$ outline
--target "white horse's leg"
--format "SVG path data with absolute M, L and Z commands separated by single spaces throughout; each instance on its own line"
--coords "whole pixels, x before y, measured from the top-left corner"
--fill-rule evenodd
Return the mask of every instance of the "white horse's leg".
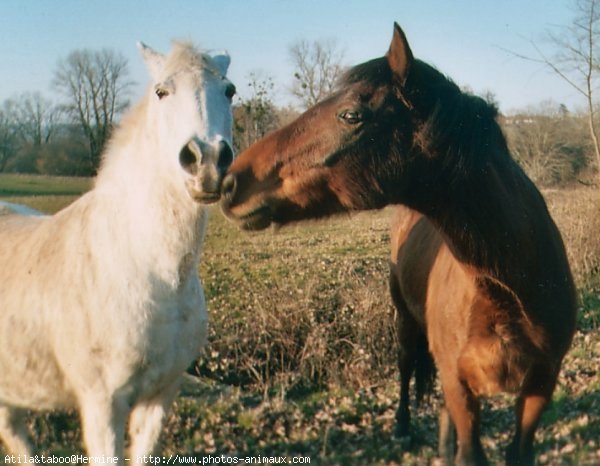
M 80 400 L 80 412 L 85 446 L 88 456 L 108 458 L 108 457 L 117 457 L 119 466 L 124 464 L 124 448 L 125 426 L 130 409 L 126 400 L 121 397 L 108 395 L 91 394 Z
M 14 455 L 26 455 L 31 456 L 31 447 L 29 442 L 27 430 L 25 424 L 25 410 L 3 406 L 0 406 L 0 438 L 9 452 Z
M 129 454 L 129 458 L 132 464 L 138 463 L 143 456 L 152 454 L 155 448 L 162 429 L 163 421 L 179 388 L 180 382 L 176 381 L 155 397 L 149 400 L 140 401 L 132 410 L 129 422 L 129 431 L 131 442 Z

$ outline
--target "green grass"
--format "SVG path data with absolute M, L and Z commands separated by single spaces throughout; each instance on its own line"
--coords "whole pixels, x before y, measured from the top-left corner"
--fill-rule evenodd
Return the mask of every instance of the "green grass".
M 241 232 L 221 215 L 216 206 L 212 211 L 200 273 L 206 291 L 211 322 L 208 348 L 196 366 L 202 377 L 187 381 L 165 426 L 160 452 L 190 455 L 221 454 L 303 455 L 320 465 L 429 465 L 436 456 L 437 410 L 442 400 L 439 390 L 412 416 L 415 433 L 412 444 L 394 437 L 394 417 L 398 396 L 393 313 L 387 290 L 387 262 L 389 253 L 388 210 L 337 218 L 326 222 L 314 222 L 253 234 Z M 553 465 L 600 464 L 600 289 L 586 285 L 581 291 L 581 310 L 573 347 L 565 359 L 554 402 L 545 415 L 537 436 L 538 463 Z M 54 413 L 30 418 L 38 452 L 61 454 L 81 451 L 79 426 L 75 415 Z M 503 449 L 513 432 L 512 397 L 503 396 L 483 404 L 483 442 L 493 464 L 502 464 Z M 7 199 L 52 213 L 73 200 L 76 196 L 40 196 L 41 187 L 55 193 L 70 180 L 45 177 L 29 184 L 21 182 L 19 195 Z M 551 203 L 567 242 L 593 237 L 585 229 L 590 213 L 568 209 L 570 195 L 555 194 Z M 594 256 L 591 244 L 580 242 L 587 261 Z M 0 192 L 7 179 L 15 185 L 15 180 L 0 175 Z M 73 184 L 83 190 L 90 185 L 76 179 Z M 590 207 L 590 202 L 577 202 L 578 210 Z
M 0 196 L 4 197 L 21 196 L 76 196 L 90 189 L 91 185 L 91 178 L 62 177 L 56 177 L 36 175 L 4 174 L 0 174 Z
M 35 175 L 7 174 L 0 174 L 0 199 L 14 203 L 25 205 L 45 213 L 54 213 L 68 205 L 93 186 L 91 178 L 58 177 Z

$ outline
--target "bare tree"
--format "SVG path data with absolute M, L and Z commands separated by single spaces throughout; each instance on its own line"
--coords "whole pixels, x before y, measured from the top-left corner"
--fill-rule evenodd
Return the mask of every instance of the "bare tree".
M 60 112 L 58 108 L 52 104 L 52 102 L 44 98 L 38 91 L 34 93 L 26 93 L 17 98 L 12 100 L 13 104 L 14 116 L 15 123 L 20 139 L 25 143 L 37 148 L 48 143 L 57 130 L 59 122 Z
M 88 142 L 90 162 L 95 169 L 99 167 L 101 153 L 112 129 L 115 119 L 130 105 L 127 98 L 132 83 L 128 78 L 128 62 L 122 55 L 110 50 L 105 49 L 100 51 L 84 50 L 78 50 L 71 53 L 66 59 L 59 62 L 54 78 L 54 85 L 64 96 L 66 100 L 63 109 L 81 129 Z
M 295 68 L 294 77 L 294 82 L 290 90 L 292 94 L 300 100 L 305 108 L 312 106 L 332 92 L 336 82 L 343 70 L 343 53 L 338 50 L 335 41 L 320 41 L 308 42 L 303 40 L 293 44 L 289 49 L 289 54 Z
M 530 177 L 538 184 L 547 186 L 563 184 L 574 181 L 582 171 L 587 168 L 588 162 L 586 155 L 589 149 L 589 139 L 585 137 L 586 129 L 585 117 L 578 115 L 571 115 L 564 106 L 547 100 L 535 107 L 531 107 L 516 114 L 503 119 L 503 128 L 507 136 L 511 152 Z
M 594 150 L 598 175 L 600 177 L 600 135 L 596 119 L 595 94 L 600 66 L 600 57 L 598 56 L 600 44 L 600 0 L 574 0 L 574 18 L 570 24 L 548 34 L 549 41 L 558 50 L 552 57 L 545 54 L 537 44 L 533 44 L 540 58 L 535 60 L 543 63 L 553 70 L 557 75 L 583 96 L 586 102 L 589 132 Z M 527 59 L 532 58 L 520 56 Z
M 5 101 L 0 109 L 0 172 L 4 171 L 10 159 L 16 156 L 18 149 L 18 138 L 17 127 L 14 118 L 13 104 L 9 101 Z
M 258 73 L 252 72 L 249 76 L 248 86 L 250 89 L 250 97 L 241 100 L 239 105 L 234 106 L 234 141 L 237 151 L 243 150 L 272 130 L 278 126 L 278 121 L 277 112 L 272 99 L 272 94 L 274 85 L 271 77 L 263 77 Z

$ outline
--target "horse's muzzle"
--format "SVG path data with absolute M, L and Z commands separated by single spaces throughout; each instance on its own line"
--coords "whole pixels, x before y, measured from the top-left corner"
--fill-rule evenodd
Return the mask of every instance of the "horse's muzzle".
M 268 202 L 264 200 L 258 204 L 254 204 L 247 202 L 238 203 L 236 200 L 236 195 L 238 187 L 238 183 L 237 176 L 233 173 L 229 173 L 224 177 L 221 187 L 221 204 L 222 210 L 226 217 L 234 221 L 241 228 L 245 230 L 261 230 L 270 226 L 273 220 L 273 213 Z
M 197 202 L 206 204 L 215 202 L 220 199 L 221 191 L 221 185 L 226 172 L 233 159 L 233 151 L 228 143 L 224 140 L 220 140 L 215 144 L 209 144 L 197 138 L 193 138 L 181 150 L 179 156 L 179 161 L 181 166 L 190 176 L 186 182 L 186 186 L 191 197 Z

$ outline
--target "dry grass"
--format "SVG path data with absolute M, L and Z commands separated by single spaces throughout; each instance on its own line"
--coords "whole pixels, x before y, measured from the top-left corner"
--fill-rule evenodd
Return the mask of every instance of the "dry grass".
M 393 438 L 394 411 L 397 403 L 394 321 L 387 288 L 388 210 L 335 219 L 326 223 L 311 223 L 255 235 L 236 232 L 218 213 L 213 217 L 201 274 L 209 288 L 209 301 L 213 323 L 209 353 L 198 363 L 202 374 L 217 382 L 217 387 L 239 387 L 222 393 L 220 407 L 227 415 L 218 417 L 220 422 L 204 424 L 211 433 L 209 441 L 199 440 L 194 451 L 232 451 L 262 448 L 285 453 L 304 452 L 318 458 L 318 464 L 428 464 L 435 456 L 437 407 L 440 402 L 439 390 L 429 407 L 421 410 L 416 418 L 417 434 L 412 448 Z M 599 217 L 600 191 L 582 188 L 545 192 L 552 213 L 562 233 L 581 294 L 582 306 L 574 347 L 566 359 L 553 407 L 548 411 L 538 437 L 541 464 L 600 464 L 600 401 L 598 380 L 600 355 L 600 295 L 598 287 L 600 252 Z M 484 405 L 484 442 L 493 462 L 501 462 L 503 445 L 508 444 L 512 430 L 512 398 L 502 397 Z M 251 417 L 255 429 L 235 431 L 241 420 Z M 250 393 L 263 398 L 257 407 L 246 398 Z M 285 429 L 272 420 L 284 418 Z
M 241 233 L 214 209 L 200 271 L 208 299 L 211 321 L 210 346 L 195 367 L 203 377 L 187 386 L 166 426 L 162 452 L 194 455 L 223 454 L 308 455 L 314 464 L 428 464 L 435 459 L 437 408 L 440 402 L 439 392 L 415 416 L 416 435 L 412 446 L 393 437 L 397 393 L 394 318 L 387 288 L 387 261 L 389 252 L 388 211 L 366 213 L 255 234 Z M 573 348 L 566 358 L 554 404 L 545 417 L 538 435 L 539 463 L 555 465 L 600 464 L 600 378 L 600 280 L 600 190 L 581 188 L 544 192 L 550 208 L 565 240 L 574 274 L 581 291 L 582 308 Z M 31 422 L 42 452 L 69 453 L 78 447 L 77 424 L 72 416 L 52 414 Z M 499 462 L 512 429 L 511 398 L 494 399 L 484 407 L 484 443 L 492 461 Z M 42 197 L 27 204 L 40 208 Z M 48 210 L 56 210 L 60 203 L 55 198 Z
M 217 213 L 213 216 L 207 243 L 207 250 L 200 272 L 208 289 L 209 304 L 212 311 L 213 329 L 209 354 L 200 364 L 201 373 L 226 383 L 244 386 L 254 385 L 265 391 L 274 387 L 285 390 L 297 388 L 314 389 L 332 384 L 359 388 L 374 387 L 395 371 L 395 341 L 393 311 L 387 289 L 389 243 L 388 224 L 389 210 L 323 222 L 304 224 L 274 232 L 251 234 L 238 232 Z M 596 288 L 600 266 L 600 190 L 581 188 L 545 192 L 549 207 L 562 233 L 577 284 L 582 291 Z
M 596 188 L 586 188 L 580 187 L 576 189 L 548 190 L 544 192 L 549 208 L 563 236 L 575 280 L 580 288 L 596 284 L 600 270 L 600 190 Z
M 386 213 L 366 214 L 339 220 L 332 224 L 320 223 L 306 224 L 264 234 L 246 234 L 237 231 L 218 214 L 213 216 L 200 274 L 205 284 L 213 319 L 210 349 L 198 367 L 202 374 L 230 384 L 255 387 L 265 393 L 274 388 L 280 391 L 310 390 L 336 384 L 364 387 L 377 384 L 375 380 L 388 377 L 395 367 L 393 313 L 387 291 L 387 252 L 389 239 Z

